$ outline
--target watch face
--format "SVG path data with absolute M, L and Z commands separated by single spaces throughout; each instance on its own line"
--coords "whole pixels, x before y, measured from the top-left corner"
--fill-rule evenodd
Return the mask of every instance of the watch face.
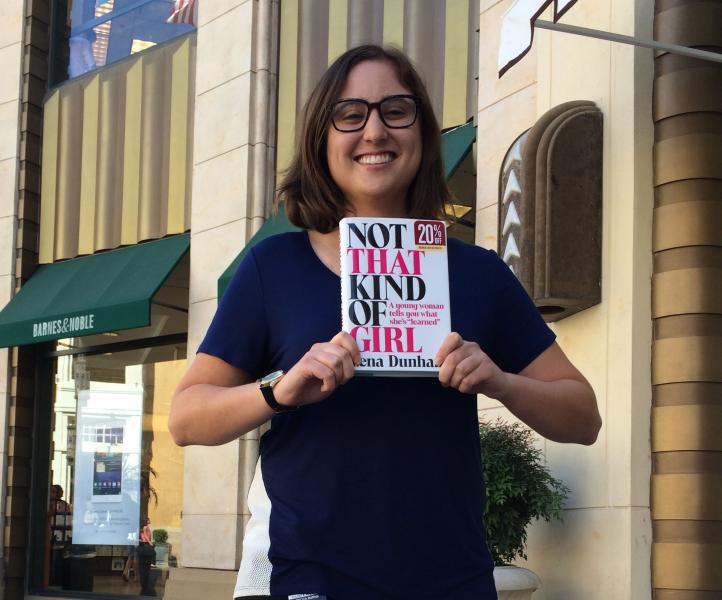
M 271 373 L 261 378 L 260 383 L 263 387 L 271 384 L 282 376 L 284 375 L 284 371 L 280 370 Z

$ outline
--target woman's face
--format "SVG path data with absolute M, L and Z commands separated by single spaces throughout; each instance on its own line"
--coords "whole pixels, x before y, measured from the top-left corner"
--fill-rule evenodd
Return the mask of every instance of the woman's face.
M 419 168 L 422 152 L 419 116 L 411 127 L 400 129 L 387 127 L 380 118 L 378 109 L 373 109 L 364 128 L 355 132 L 339 132 L 329 123 L 327 135 L 327 158 L 331 176 L 343 193 L 354 213 L 361 216 L 383 216 L 396 217 L 405 216 L 406 193 Z M 411 93 L 398 80 L 393 66 L 385 61 L 372 60 L 360 63 L 351 69 L 339 99 L 357 98 L 376 103 L 388 96 Z

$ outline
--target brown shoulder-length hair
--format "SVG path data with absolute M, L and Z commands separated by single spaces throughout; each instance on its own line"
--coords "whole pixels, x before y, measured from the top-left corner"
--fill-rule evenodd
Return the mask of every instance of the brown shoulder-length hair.
M 419 169 L 408 190 L 406 201 L 409 216 L 415 218 L 442 218 L 444 205 L 452 198 L 444 178 L 440 132 L 426 88 L 408 57 L 400 50 L 372 45 L 363 45 L 348 50 L 332 63 L 313 90 L 304 107 L 293 159 L 277 191 L 276 204 L 284 203 L 288 218 L 296 226 L 325 233 L 332 231 L 346 212 L 347 206 L 343 194 L 332 178 L 327 164 L 326 143 L 332 105 L 339 97 L 351 69 L 359 63 L 370 60 L 386 61 L 394 67 L 400 83 L 420 99 L 419 121 L 421 132 L 422 155 Z

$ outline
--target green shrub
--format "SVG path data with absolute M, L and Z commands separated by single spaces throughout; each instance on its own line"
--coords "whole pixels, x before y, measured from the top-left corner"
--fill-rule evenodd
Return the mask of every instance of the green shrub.
M 160 528 L 153 530 L 152 535 L 154 545 L 155 544 L 165 544 L 168 538 L 168 534 L 167 530 Z
M 526 559 L 525 549 L 527 536 L 526 529 L 532 520 L 542 518 L 548 521 L 561 518 L 561 510 L 569 490 L 562 482 L 552 477 L 545 465 L 541 450 L 534 446 L 532 430 L 519 423 L 508 423 L 498 418 L 494 423 L 480 422 L 479 427 L 482 450 L 484 477 L 487 495 L 485 519 L 489 547 L 496 565 L 508 563 L 519 557 Z

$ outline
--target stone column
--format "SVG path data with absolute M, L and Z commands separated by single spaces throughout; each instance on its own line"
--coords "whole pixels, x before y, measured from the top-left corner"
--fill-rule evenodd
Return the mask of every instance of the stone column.
M 191 215 L 191 264 L 188 356 L 192 359 L 217 307 L 217 280 L 268 215 L 273 196 L 278 45 L 278 2 L 274 0 L 233 0 L 222 3 L 200 3 L 197 45 L 193 155 L 193 185 Z M 180 569 L 174 570 L 166 588 L 166 598 L 229 598 L 240 559 L 243 530 L 248 517 L 246 498 L 257 456 L 258 434 L 253 432 L 243 438 L 219 447 L 187 447 L 185 453 L 182 532 L 183 549 Z
M 21 98 L 22 69 L 23 0 L 10 0 L 0 8 L 0 63 L 5 74 L 0 80 L 0 310 L 11 300 L 15 287 L 15 246 L 17 222 L 19 160 L 19 122 Z M 5 432 L 6 418 L 6 410 L 10 379 L 9 366 L 9 349 L 1 349 L 0 354 L 0 424 Z M 0 450 L 0 459 L 4 466 L 6 450 L 4 446 Z M 0 473 L 5 473 L 2 467 Z
M 0 80 L 0 308 L 4 307 L 37 266 L 37 238 L 39 214 L 41 107 L 46 88 L 47 63 L 44 57 L 48 47 L 49 15 L 47 3 L 36 0 L 8 0 L 0 5 L 0 63 L 3 67 L 3 76 Z M 28 532 L 28 505 L 32 443 L 34 356 L 32 347 L 0 350 L 0 427 L 3 433 L 0 449 L 0 519 L 4 536 L 0 569 L 0 597 L 10 600 L 24 598 Z
M 653 527 L 652 583 L 655 600 L 720 596 L 722 592 L 722 561 L 719 550 L 722 540 L 722 506 L 719 495 L 722 467 L 722 363 L 719 358 L 722 347 L 722 289 L 719 282 L 722 271 L 722 163 L 719 150 L 722 140 L 722 64 L 665 53 L 655 57 L 654 104 L 655 161 L 654 268 L 652 291 L 654 334 L 652 371 L 653 403 L 651 424 L 653 463 L 651 486 Z M 675 2 L 656 0 L 654 40 L 722 53 L 722 4 L 695 0 Z

